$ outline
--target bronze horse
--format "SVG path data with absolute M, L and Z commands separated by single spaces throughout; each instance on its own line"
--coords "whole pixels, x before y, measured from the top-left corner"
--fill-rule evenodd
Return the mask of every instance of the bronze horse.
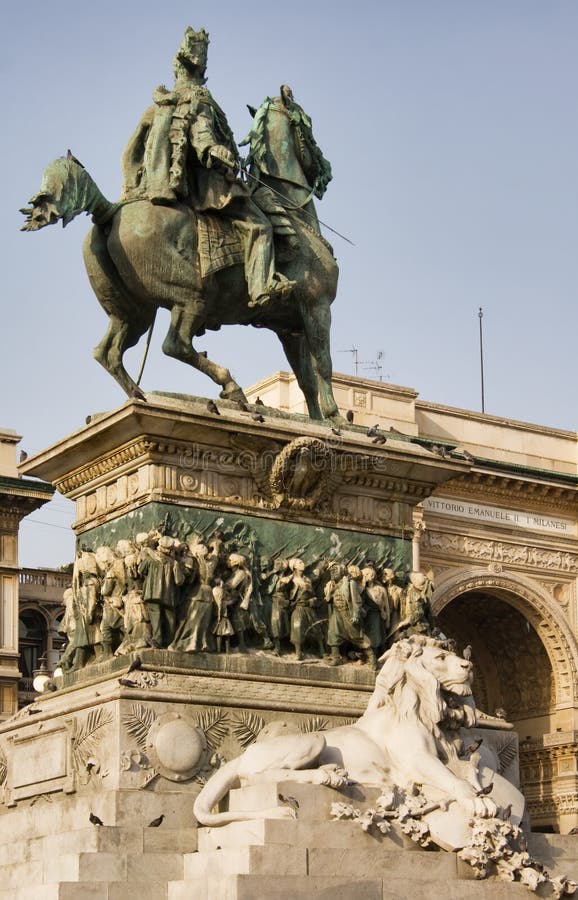
M 212 361 L 193 347 L 194 337 L 227 324 L 241 324 L 270 329 L 277 334 L 306 401 L 310 418 L 340 420 L 332 389 L 332 365 L 330 351 L 330 307 L 336 293 L 338 269 L 331 247 L 320 234 L 309 189 L 305 210 L 301 208 L 307 183 L 307 166 L 303 164 L 303 146 L 292 120 L 265 105 L 259 109 L 261 151 L 266 144 L 267 152 L 255 153 L 251 143 L 252 172 L 259 176 L 259 158 L 269 160 L 263 178 L 288 200 L 283 204 L 295 235 L 294 257 L 277 265 L 281 272 L 298 284 L 290 297 L 273 301 L 267 308 L 250 308 L 243 268 L 239 263 L 202 277 L 199 266 L 197 216 L 188 204 L 156 205 L 145 199 L 112 203 L 104 197 L 87 171 L 72 157 L 57 159 L 46 168 L 40 192 L 30 200 L 31 207 L 21 210 L 28 219 L 21 230 L 36 230 L 61 219 L 64 226 L 82 211 L 92 214 L 94 224 L 83 245 L 84 261 L 93 290 L 109 318 L 108 330 L 93 354 L 129 396 L 144 399 L 144 395 L 123 365 L 123 355 L 150 329 L 159 306 L 170 310 L 171 320 L 162 350 L 204 373 L 220 386 L 223 399 L 244 400 L 243 392 L 227 368 Z

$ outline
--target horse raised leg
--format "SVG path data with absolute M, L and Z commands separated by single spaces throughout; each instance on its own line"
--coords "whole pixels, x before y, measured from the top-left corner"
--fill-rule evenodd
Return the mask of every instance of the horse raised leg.
M 108 251 L 106 230 L 95 226 L 84 240 L 83 253 L 86 268 L 92 287 L 101 304 L 109 316 L 109 326 L 104 336 L 93 352 L 94 357 L 115 379 L 129 397 L 144 399 L 143 393 L 125 369 L 123 362 L 124 351 L 135 345 L 154 320 L 155 309 L 137 301 L 127 289 L 120 278 Z
M 136 344 L 142 335 L 152 323 L 144 319 L 136 323 L 125 322 L 111 315 L 108 328 L 102 340 L 93 351 L 94 358 L 112 375 L 128 396 L 144 400 L 145 396 L 141 390 L 125 369 L 123 362 L 123 356 L 125 351 Z
M 309 348 L 304 334 L 294 334 L 282 333 L 278 335 L 291 368 L 295 375 L 299 386 L 306 400 L 309 415 L 311 419 L 321 420 L 323 416 L 318 401 L 318 382 L 312 364 Z
M 163 352 L 167 355 L 190 365 L 209 377 L 221 387 L 220 398 L 231 400 L 242 400 L 246 402 L 246 398 L 241 388 L 233 378 L 228 369 L 215 363 L 203 354 L 199 353 L 192 345 L 193 336 L 198 333 L 202 324 L 202 320 L 198 313 L 191 309 L 190 302 L 186 309 L 180 305 L 176 305 L 172 308 L 170 327 L 162 346 Z

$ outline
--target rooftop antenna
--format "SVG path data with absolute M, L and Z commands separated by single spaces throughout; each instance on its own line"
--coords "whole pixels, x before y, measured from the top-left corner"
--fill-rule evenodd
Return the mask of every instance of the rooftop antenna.
M 354 371 L 356 378 L 358 375 L 359 366 L 358 355 L 358 348 L 353 345 L 350 349 L 337 351 L 343 353 L 350 353 L 353 355 Z
M 376 359 L 371 361 L 363 361 L 359 363 L 363 369 L 376 372 L 378 381 L 383 383 L 383 369 L 382 360 L 384 356 L 384 351 L 378 351 L 376 355 Z M 389 378 L 389 374 L 385 376 Z
M 485 411 L 484 382 L 484 372 L 483 349 L 483 326 L 482 322 L 483 318 L 483 311 L 482 307 L 479 307 L 478 317 L 479 319 L 479 334 L 480 356 L 481 387 L 481 410 L 483 414 Z

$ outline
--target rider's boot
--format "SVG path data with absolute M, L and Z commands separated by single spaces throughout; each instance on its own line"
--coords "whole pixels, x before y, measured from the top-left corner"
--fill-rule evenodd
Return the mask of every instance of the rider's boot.
M 282 273 L 276 272 L 267 287 L 265 292 L 261 294 L 256 298 L 249 301 L 249 307 L 263 307 L 267 305 L 272 301 L 279 299 L 284 299 L 290 295 L 296 286 L 297 282 L 288 279 Z

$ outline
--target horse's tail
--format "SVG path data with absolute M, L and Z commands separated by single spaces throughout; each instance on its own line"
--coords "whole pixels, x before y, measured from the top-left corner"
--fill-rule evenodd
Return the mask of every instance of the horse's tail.
M 104 196 L 86 169 L 76 159 L 63 157 L 55 160 L 48 165 L 44 172 L 40 191 L 29 200 L 31 206 L 20 210 L 27 220 L 20 230 L 27 231 L 37 230 L 61 220 L 64 226 L 82 212 L 91 213 L 96 224 L 105 224 L 123 203 L 112 203 Z

